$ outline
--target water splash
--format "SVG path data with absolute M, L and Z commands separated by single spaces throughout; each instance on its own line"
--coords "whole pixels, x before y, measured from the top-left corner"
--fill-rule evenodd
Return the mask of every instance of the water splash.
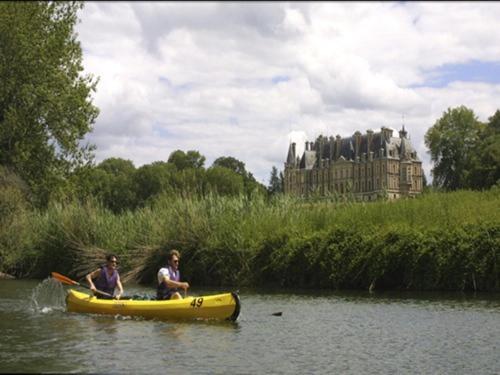
M 31 297 L 31 307 L 34 312 L 45 314 L 55 311 L 61 311 L 65 310 L 66 304 L 65 302 L 66 292 L 61 283 L 51 277 L 44 280 L 34 288 Z

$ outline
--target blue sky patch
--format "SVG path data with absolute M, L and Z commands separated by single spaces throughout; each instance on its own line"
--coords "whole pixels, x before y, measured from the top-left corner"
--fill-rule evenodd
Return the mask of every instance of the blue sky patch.
M 168 86 L 172 86 L 172 84 L 168 78 L 163 76 L 160 76 L 159 79 L 159 81 L 168 85 Z
M 233 116 L 229 116 L 228 121 L 229 124 L 235 126 L 239 125 L 239 121 L 237 117 Z
M 167 77 L 161 76 L 158 79 L 160 82 L 165 84 L 170 88 L 175 91 L 180 91 L 189 90 L 193 88 L 194 84 L 190 82 L 188 82 L 178 85 L 174 85 Z
M 286 82 L 290 80 L 290 77 L 285 75 L 280 75 L 272 77 L 272 80 L 273 84 L 277 84 L 281 82 Z
M 429 87 L 440 88 L 445 87 L 452 82 L 457 81 L 474 82 L 495 83 L 500 83 L 500 62 L 472 61 L 464 64 L 445 64 L 433 70 L 426 72 L 428 77 L 425 83 L 412 86 L 415 87 Z
M 169 131 L 165 125 L 160 125 L 157 121 L 153 126 L 153 133 L 156 137 L 157 136 L 164 138 L 170 138 L 174 137 L 174 132 L 173 134 L 170 130 Z

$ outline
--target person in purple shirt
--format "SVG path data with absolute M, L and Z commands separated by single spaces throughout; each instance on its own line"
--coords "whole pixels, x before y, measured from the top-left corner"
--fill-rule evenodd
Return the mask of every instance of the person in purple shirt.
M 123 293 L 123 287 L 121 283 L 119 274 L 117 270 L 117 257 L 112 254 L 106 257 L 106 264 L 85 276 L 87 281 L 88 281 L 90 288 L 94 293 L 97 298 L 110 299 L 109 297 L 99 293 L 98 290 L 114 296 L 114 298 L 119 299 Z M 118 288 L 118 293 L 114 295 L 115 288 Z
M 169 252 L 167 260 L 168 260 L 168 264 L 164 267 L 160 269 L 157 275 L 158 282 L 157 293 L 157 300 L 182 299 L 182 297 L 179 292 L 179 289 L 183 289 L 185 294 L 190 285 L 186 282 L 181 282 L 179 269 L 180 253 L 174 249 Z

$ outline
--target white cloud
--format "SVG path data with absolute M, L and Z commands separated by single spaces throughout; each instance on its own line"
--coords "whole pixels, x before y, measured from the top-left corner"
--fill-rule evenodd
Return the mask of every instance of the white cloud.
M 220 156 L 233 156 L 244 162 L 258 180 L 267 183 L 272 165 L 282 169 L 290 141 L 297 141 L 297 150 L 303 150 L 303 141 L 313 139 L 320 134 L 350 136 L 356 131 L 377 130 L 383 125 L 399 129 L 405 115 L 405 125 L 430 177 L 430 164 L 423 140 L 426 131 L 447 108 L 463 104 L 471 108 L 484 120 L 495 112 L 500 98 L 500 85 L 486 82 L 453 82 L 440 89 L 427 85 L 442 64 L 466 63 L 472 61 L 500 61 L 500 34 L 496 32 L 500 11 L 498 3 L 248 3 L 107 3 L 87 2 L 81 14 L 82 21 L 77 28 L 84 53 L 85 71 L 100 77 L 95 102 L 101 111 L 93 132 L 88 138 L 97 145 L 97 161 L 110 157 L 121 157 L 133 160 L 136 166 L 167 158 L 176 149 L 197 150 L 207 157 L 207 165 Z

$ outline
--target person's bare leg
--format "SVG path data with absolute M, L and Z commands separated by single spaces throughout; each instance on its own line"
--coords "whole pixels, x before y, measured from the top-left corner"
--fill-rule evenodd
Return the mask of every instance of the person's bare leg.
M 170 299 L 172 300 L 177 299 L 182 299 L 182 297 L 179 292 L 176 292 L 172 294 Z

